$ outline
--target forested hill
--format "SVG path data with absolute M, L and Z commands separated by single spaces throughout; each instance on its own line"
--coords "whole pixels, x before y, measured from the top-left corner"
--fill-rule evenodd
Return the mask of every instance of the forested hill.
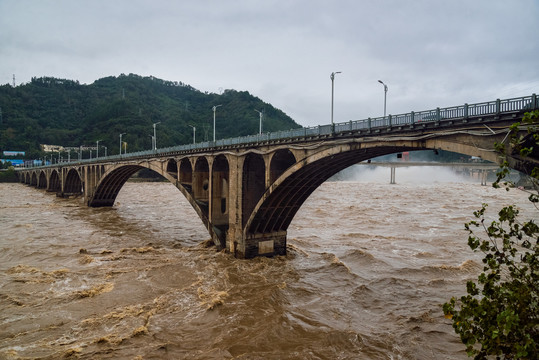
M 189 125 L 195 126 L 197 142 L 213 139 L 213 105 L 223 105 L 217 108 L 216 135 L 217 139 L 257 134 L 259 130 L 259 114 L 255 110 L 264 111 L 263 132 L 285 130 L 300 127 L 288 115 L 245 91 L 225 90 L 222 94 L 204 93 L 186 84 L 130 74 L 117 77 L 108 77 L 100 79 L 89 85 L 82 85 L 77 81 L 46 77 L 35 78 L 29 83 L 15 87 L 8 84 L 0 86 L 0 151 L 27 151 L 27 158 L 41 156 L 39 144 L 68 146 L 93 145 L 100 139 L 100 145 L 108 146 L 108 154 L 117 154 L 119 150 L 119 134 L 124 133 L 122 140 L 127 142 L 127 152 L 152 149 L 153 123 L 161 122 L 156 127 L 158 148 L 189 143 L 193 142 L 193 129 Z

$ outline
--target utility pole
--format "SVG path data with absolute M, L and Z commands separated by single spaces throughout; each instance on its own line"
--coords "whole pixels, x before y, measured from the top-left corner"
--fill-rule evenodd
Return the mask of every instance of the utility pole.
M 331 129 L 332 135 L 334 132 L 334 122 L 333 118 L 334 108 L 334 81 L 335 75 L 341 73 L 340 71 L 336 72 L 332 72 L 330 76 L 331 82 Z
M 386 116 L 386 105 L 387 95 L 388 87 L 383 81 L 379 80 L 377 81 L 382 84 L 384 87 L 384 119 Z
M 263 134 L 262 133 L 262 124 L 263 114 L 263 110 L 262 112 L 255 109 L 254 110 L 259 113 L 259 135 Z
M 122 153 L 122 136 L 126 134 L 127 133 L 122 133 L 119 135 L 120 141 L 120 156 Z
M 158 123 L 153 123 L 153 140 L 154 144 L 152 145 L 154 145 L 153 150 L 156 150 L 156 125 L 162 123 L 160 122 L 156 122 Z
M 217 107 L 223 106 L 221 105 L 217 105 L 212 107 L 213 111 L 213 142 L 215 142 L 216 137 L 215 130 L 216 132 L 215 125 L 216 115 L 216 111 Z
M 13 74 L 13 85 L 12 83 L 13 87 L 16 87 L 15 74 Z
M 189 124 L 187 125 L 193 128 L 193 144 L 197 143 L 196 142 L 196 127 L 192 125 Z

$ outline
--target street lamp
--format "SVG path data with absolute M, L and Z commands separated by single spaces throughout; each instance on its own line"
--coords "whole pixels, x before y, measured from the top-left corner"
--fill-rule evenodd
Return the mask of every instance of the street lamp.
M 259 111 L 255 109 L 253 110 L 257 112 L 258 112 L 260 117 L 259 128 L 259 133 L 261 136 L 262 132 L 262 124 L 263 112 Z
M 192 125 L 189 124 L 187 125 L 193 128 L 193 144 L 197 143 L 196 142 L 196 127 Z
M 386 116 L 386 103 L 388 87 L 383 81 L 379 80 L 377 81 L 382 84 L 384 87 L 384 119 Z
M 105 157 L 107 157 L 107 148 L 108 147 L 104 146 L 105 150 Z
M 119 135 L 120 141 L 120 156 L 122 153 L 122 136 L 126 134 L 127 133 L 122 133 Z
M 153 133 L 154 131 L 153 139 L 154 145 L 153 150 L 156 150 L 156 125 L 162 123 L 160 122 L 156 122 L 158 123 L 153 123 Z
M 97 140 L 96 143 L 97 152 L 96 153 L 96 159 L 99 158 L 99 142 L 103 140 Z
M 216 111 L 217 107 L 221 106 L 223 105 L 212 106 L 213 112 L 213 142 L 215 142 L 215 127 Z
M 340 71 L 338 72 L 332 72 L 330 76 L 331 81 L 332 83 L 331 102 L 331 116 L 332 134 L 334 130 L 333 112 L 334 114 L 334 81 L 335 75 L 341 73 Z

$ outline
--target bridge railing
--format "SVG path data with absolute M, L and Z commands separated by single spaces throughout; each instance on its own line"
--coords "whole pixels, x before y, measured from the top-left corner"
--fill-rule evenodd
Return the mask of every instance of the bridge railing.
M 201 142 L 194 144 L 187 144 L 153 150 L 142 151 L 119 155 L 114 155 L 99 158 L 99 161 L 105 161 L 144 157 L 174 152 L 189 151 L 218 147 L 253 143 L 292 138 L 305 138 L 335 134 L 340 134 L 352 131 L 377 129 L 387 127 L 407 125 L 429 122 L 437 122 L 444 120 L 491 115 L 521 111 L 539 109 L 539 97 L 535 94 L 529 96 L 471 104 L 414 112 L 360 120 L 352 120 L 332 125 L 323 125 L 252 135 L 240 137 Z M 73 160 L 74 163 L 94 163 L 98 159 Z M 36 166 L 39 167 L 53 167 L 56 165 Z

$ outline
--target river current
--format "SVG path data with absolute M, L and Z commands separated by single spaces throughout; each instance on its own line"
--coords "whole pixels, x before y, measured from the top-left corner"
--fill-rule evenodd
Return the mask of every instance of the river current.
M 515 189 L 508 191 L 480 185 L 480 181 L 461 178 L 444 168 L 397 168 L 397 184 L 389 185 L 389 169 L 356 169 L 350 181 L 328 181 L 315 191 L 296 215 L 288 231 L 288 255 L 241 261 L 208 245 L 209 236 L 196 214 L 178 190 L 169 183 L 126 183 L 113 208 L 87 208 L 80 199 L 64 199 L 22 184 L 0 184 L 0 359 L 51 359 L 64 358 L 97 359 L 467 359 L 464 348 L 442 311 L 442 304 L 454 296 L 465 295 L 465 281 L 475 278 L 481 269 L 481 256 L 468 248 L 464 224 L 485 201 L 491 218 L 502 205 L 517 203 L 527 215 L 533 215 L 525 192 Z

